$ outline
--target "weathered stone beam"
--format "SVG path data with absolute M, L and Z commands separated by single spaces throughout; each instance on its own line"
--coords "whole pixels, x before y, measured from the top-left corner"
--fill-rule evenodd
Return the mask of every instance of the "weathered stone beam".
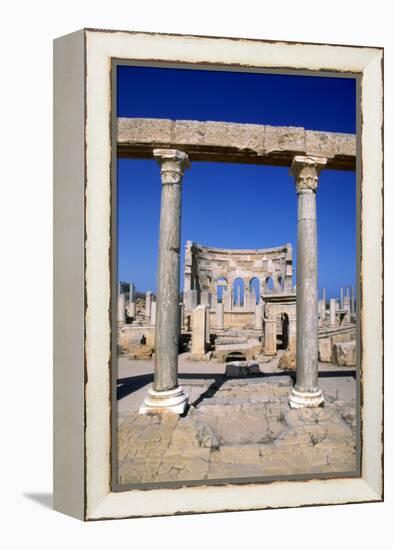
M 290 166 L 295 155 L 308 155 L 326 157 L 328 169 L 356 170 L 356 135 L 308 130 L 301 127 L 285 127 L 223 122 L 209 122 L 161 119 L 118 118 L 118 155 L 122 157 L 143 158 L 153 158 L 153 148 L 174 148 L 186 151 L 192 161 L 205 161 L 228 162 Z

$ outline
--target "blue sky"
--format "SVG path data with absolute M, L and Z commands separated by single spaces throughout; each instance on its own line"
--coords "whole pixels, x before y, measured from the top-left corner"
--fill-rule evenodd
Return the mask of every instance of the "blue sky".
M 121 66 L 118 70 L 117 116 L 228 121 L 304 127 L 310 129 L 354 133 L 356 129 L 356 84 L 354 79 L 178 69 L 168 69 Z M 296 257 L 296 230 L 297 202 L 294 181 L 287 168 L 236 164 L 193 162 L 183 181 L 182 234 L 182 271 L 186 239 L 213 246 L 228 248 L 264 248 L 292 242 Z M 134 281 L 138 290 L 155 290 L 158 243 L 160 196 L 161 189 L 158 163 L 153 160 L 118 159 L 118 274 L 120 281 Z M 319 288 L 326 287 L 328 296 L 337 296 L 341 285 L 356 285 L 356 176 L 351 172 L 326 170 L 321 173 L 317 197 L 319 254 Z

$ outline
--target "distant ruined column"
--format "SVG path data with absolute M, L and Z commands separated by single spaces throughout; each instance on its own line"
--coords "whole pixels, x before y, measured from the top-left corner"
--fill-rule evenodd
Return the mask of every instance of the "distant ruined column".
M 355 287 L 351 286 L 351 312 L 354 317 L 355 314 L 355 293 L 354 288 Z
M 322 291 L 322 304 L 321 315 L 323 320 L 325 320 L 326 316 L 326 288 L 323 288 Z
M 117 308 L 117 317 L 118 325 L 123 326 L 126 322 L 126 297 L 124 293 L 121 293 L 120 284 L 118 286 Z
M 342 309 L 343 309 L 344 305 L 344 290 L 342 286 L 340 289 L 340 299 L 339 308 Z
M 151 314 L 152 295 L 152 293 L 151 291 L 147 291 L 145 297 L 145 317 L 150 320 Z
M 308 156 L 295 156 L 291 168 L 291 173 L 295 176 L 298 201 L 297 271 L 297 292 L 296 315 L 297 320 L 296 353 L 296 382 L 289 399 L 289 403 L 292 408 L 313 407 L 321 405 L 324 401 L 324 397 L 318 385 L 318 278 L 316 196 L 319 172 L 326 165 L 327 159 Z
M 330 298 L 329 318 L 329 322 L 330 326 L 336 326 L 337 323 L 336 318 L 336 299 L 332 298 L 331 300 Z
M 151 302 L 150 313 L 150 324 L 153 326 L 157 325 L 156 324 L 156 309 L 157 303 L 154 301 Z
M 154 149 L 153 154 L 161 166 L 161 178 L 162 184 L 160 222 L 159 251 L 157 282 L 157 299 L 155 353 L 155 361 L 153 388 L 149 390 L 148 394 L 139 412 L 142 414 L 168 412 L 182 414 L 186 408 L 188 397 L 178 383 L 177 375 L 178 370 L 179 316 L 180 264 L 181 195 L 184 169 L 189 167 L 189 159 L 187 153 L 174 149 Z
M 135 290 L 135 286 L 131 281 L 129 284 L 129 302 L 131 303 L 135 301 L 135 296 L 134 298 Z

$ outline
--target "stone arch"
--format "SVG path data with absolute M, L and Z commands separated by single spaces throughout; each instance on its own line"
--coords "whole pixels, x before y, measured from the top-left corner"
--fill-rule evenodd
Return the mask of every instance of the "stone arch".
M 256 303 L 258 304 L 260 300 L 261 290 L 260 281 L 258 277 L 252 277 L 249 282 L 248 288 L 250 292 L 254 292 L 256 296 Z
M 265 278 L 264 285 L 264 289 L 266 293 L 270 293 L 274 291 L 275 290 L 275 286 L 273 278 L 274 277 L 268 276 Z
M 223 299 L 223 292 L 228 289 L 228 280 L 223 274 L 215 279 L 215 290 L 217 298 L 217 303 L 222 303 Z

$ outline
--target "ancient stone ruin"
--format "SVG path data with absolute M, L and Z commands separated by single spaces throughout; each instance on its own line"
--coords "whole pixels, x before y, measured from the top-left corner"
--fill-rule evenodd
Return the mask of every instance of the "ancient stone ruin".
M 130 284 L 128 294 L 119 287 L 118 296 L 119 346 L 127 353 L 132 354 L 136 346 L 147 346 L 146 354 L 154 352 L 154 382 L 139 412 L 171 412 L 183 414 L 189 398 L 178 384 L 178 354 L 185 345 L 192 357 L 224 361 L 253 361 L 275 356 L 279 350 L 287 350 L 287 365 L 294 363 L 296 370 L 296 382 L 289 399 L 291 408 L 316 407 L 325 401 L 318 383 L 318 361 L 334 362 L 338 365 L 353 365 L 355 361 L 355 337 L 356 305 L 353 289 L 326 304 L 326 294 L 318 301 L 318 265 L 316 196 L 320 171 L 327 169 L 355 170 L 356 141 L 354 135 L 310 131 L 303 128 L 272 127 L 252 124 L 146 119 L 118 119 L 118 155 L 136 158 L 155 158 L 160 165 L 162 187 L 158 270 L 157 275 L 157 301 L 150 293 L 146 293 L 143 312 L 133 298 L 134 285 Z M 233 250 L 208 247 L 191 241 L 187 241 L 183 301 L 179 300 L 180 264 L 180 224 L 182 181 L 185 171 L 191 167 L 190 158 L 194 161 L 202 160 L 267 164 L 288 166 L 294 181 L 298 204 L 297 288 L 292 285 L 292 247 L 289 243 L 277 248 L 251 250 Z

